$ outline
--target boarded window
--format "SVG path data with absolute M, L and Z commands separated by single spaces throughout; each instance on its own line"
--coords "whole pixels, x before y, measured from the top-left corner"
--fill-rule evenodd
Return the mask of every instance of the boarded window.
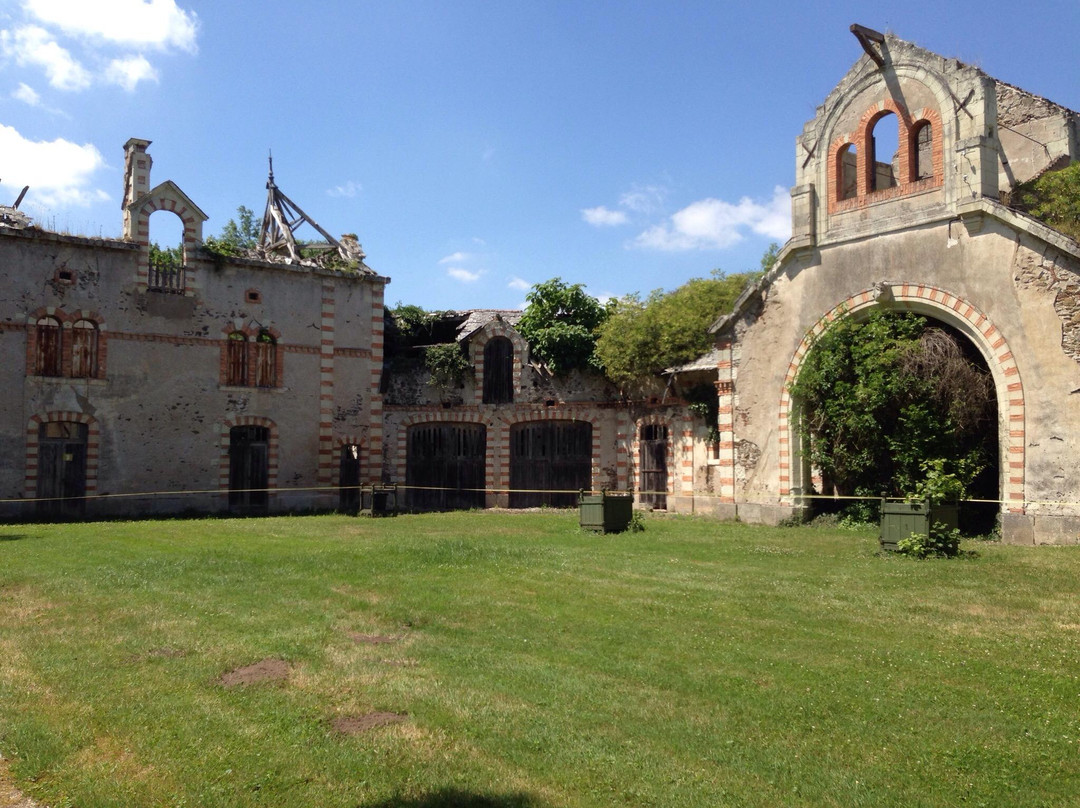
M 229 452 L 230 459 L 229 498 L 230 509 L 240 513 L 265 513 L 268 504 L 269 466 L 269 428 L 261 426 L 238 426 L 231 428 Z
M 36 325 L 36 374 L 42 376 L 60 376 L 62 372 L 62 329 L 59 321 L 52 317 L 44 317 L 39 319 Z
M 255 387 L 277 387 L 276 365 L 277 361 L 277 348 L 275 339 L 270 332 L 263 330 L 259 334 L 255 342 Z
M 79 378 L 93 378 L 97 377 L 99 332 L 95 323 L 87 320 L 79 320 L 74 325 L 72 331 L 72 376 Z
M 933 178 L 933 131 L 932 126 L 928 121 L 918 124 L 913 137 L 913 165 L 912 172 L 915 181 Z
M 510 508 L 547 507 L 574 507 L 578 502 L 578 490 L 591 488 L 592 442 L 592 426 L 589 422 L 571 421 L 541 421 L 513 425 L 511 431 Z
M 247 354 L 248 346 L 246 335 L 238 331 L 230 334 L 227 341 L 226 372 L 226 384 L 233 386 L 244 386 L 248 384 L 247 368 L 248 360 Z
M 484 366 L 483 403 L 488 404 L 509 403 L 513 401 L 513 344 L 507 337 L 493 337 L 486 345 L 484 351 Z
M 39 426 L 37 497 L 39 514 L 52 517 L 77 516 L 83 514 L 85 507 L 88 427 L 84 424 L 68 422 L 47 422 Z
M 839 185 L 837 199 L 842 200 L 855 198 L 857 194 L 857 147 L 853 144 L 848 144 L 842 148 L 838 154 L 837 176 Z
M 663 425 L 644 425 L 641 430 L 639 449 L 640 451 L 641 477 L 640 500 L 642 504 L 657 509 L 666 509 L 666 495 L 668 479 L 667 465 L 668 445 L 668 428 Z
M 427 423 L 409 427 L 408 436 L 406 476 L 409 507 L 414 510 L 443 510 L 481 508 L 485 505 L 486 426 L 478 424 Z
M 898 186 L 899 130 L 899 119 L 893 112 L 887 112 L 880 117 L 874 125 L 869 138 L 870 155 L 868 155 L 871 168 L 870 190 L 874 191 L 887 189 Z

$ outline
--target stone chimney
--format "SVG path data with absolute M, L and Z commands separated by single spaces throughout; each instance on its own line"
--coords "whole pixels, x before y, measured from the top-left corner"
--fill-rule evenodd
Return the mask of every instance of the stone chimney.
M 123 212 L 123 239 L 128 240 L 135 240 L 131 207 L 134 202 L 150 190 L 150 172 L 152 165 L 152 158 L 147 152 L 147 148 L 152 142 L 148 140 L 132 138 L 124 144 L 125 156 L 124 193 L 122 204 Z

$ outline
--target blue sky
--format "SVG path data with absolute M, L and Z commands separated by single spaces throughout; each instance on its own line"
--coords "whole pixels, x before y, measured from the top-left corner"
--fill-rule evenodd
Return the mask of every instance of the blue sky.
M 331 233 L 357 232 L 373 269 L 392 278 L 386 298 L 434 309 L 519 306 L 529 285 L 558 275 L 602 297 L 676 286 L 719 267 L 731 273 L 754 267 L 769 243 L 786 239 L 795 136 L 862 51 L 847 28 L 855 21 L 978 66 L 995 77 L 1080 110 L 1075 42 L 1080 30 L 1080 3 L 803 2 L 333 2 L 137 0 L 0 0 L 0 202 L 11 204 L 24 183 L 32 187 L 22 207 L 44 226 L 87 235 L 119 236 L 124 142 L 132 136 L 152 140 L 153 184 L 171 178 L 210 216 L 205 234 L 216 234 L 242 203 L 262 215 L 269 148 L 280 188 Z M 165 244 L 180 240 L 173 219 L 157 214 L 152 235 Z

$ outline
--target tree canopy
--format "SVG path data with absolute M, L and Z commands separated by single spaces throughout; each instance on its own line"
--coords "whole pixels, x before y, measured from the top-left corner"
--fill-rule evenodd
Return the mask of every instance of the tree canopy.
M 529 343 L 533 355 L 542 361 L 556 374 L 564 374 L 575 368 L 601 369 L 595 354 L 597 328 L 607 319 L 608 311 L 596 298 L 585 292 L 583 284 L 568 284 L 557 277 L 542 283 L 535 284 L 526 297 L 528 305 L 516 328 Z

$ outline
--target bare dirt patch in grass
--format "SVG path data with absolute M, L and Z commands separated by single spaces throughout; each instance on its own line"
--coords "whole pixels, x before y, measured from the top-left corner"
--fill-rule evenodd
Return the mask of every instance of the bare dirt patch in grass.
M 340 734 L 351 736 L 372 730 L 379 727 L 404 722 L 408 715 L 384 711 L 378 711 L 359 716 L 344 716 L 334 719 L 331 724 L 332 728 Z
M 227 687 L 255 684 L 265 682 L 284 682 L 289 676 L 289 664 L 281 659 L 267 658 L 253 664 L 237 668 L 222 675 L 219 680 L 220 684 Z

